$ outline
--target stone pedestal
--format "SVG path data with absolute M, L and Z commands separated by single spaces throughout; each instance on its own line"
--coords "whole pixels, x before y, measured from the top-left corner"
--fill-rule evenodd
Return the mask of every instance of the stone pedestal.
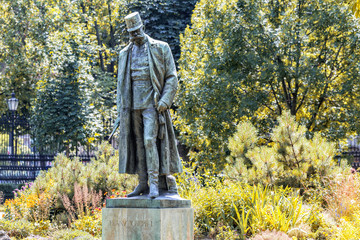
M 111 199 L 106 200 L 106 207 L 102 211 L 102 240 L 193 240 L 193 229 L 194 215 L 190 200 L 186 200 L 178 198 L 166 197 L 161 197 L 154 199 L 150 199 L 146 197 L 123 198 Z

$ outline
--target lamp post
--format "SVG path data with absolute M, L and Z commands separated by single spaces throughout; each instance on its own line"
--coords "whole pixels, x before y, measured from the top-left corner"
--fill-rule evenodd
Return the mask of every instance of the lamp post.
M 11 98 L 7 100 L 7 102 L 9 109 L 11 112 L 11 130 L 9 136 L 9 154 L 13 155 L 14 153 L 14 127 L 15 113 L 17 109 L 19 100 L 16 98 L 15 97 L 15 93 L 12 93 L 11 96 Z

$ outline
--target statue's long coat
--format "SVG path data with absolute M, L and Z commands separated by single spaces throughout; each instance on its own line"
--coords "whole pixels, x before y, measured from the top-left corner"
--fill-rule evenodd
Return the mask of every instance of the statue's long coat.
M 138 164 L 136 161 L 135 140 L 131 118 L 132 100 L 132 87 L 130 73 L 130 61 L 133 43 L 131 43 L 121 51 L 119 55 L 118 80 L 117 91 L 117 102 L 118 116 L 120 120 L 119 149 L 119 172 L 133 174 L 138 173 Z M 155 92 L 156 101 L 162 101 L 170 108 L 177 90 L 178 81 L 177 77 L 175 64 L 168 44 L 164 42 L 153 39 L 146 35 L 148 47 L 148 54 L 151 82 Z M 159 174 L 170 174 L 182 171 L 182 167 L 176 144 L 176 141 L 169 111 L 167 110 L 162 114 L 165 118 L 165 129 L 163 139 L 158 139 L 157 144 L 158 144 L 160 165 Z

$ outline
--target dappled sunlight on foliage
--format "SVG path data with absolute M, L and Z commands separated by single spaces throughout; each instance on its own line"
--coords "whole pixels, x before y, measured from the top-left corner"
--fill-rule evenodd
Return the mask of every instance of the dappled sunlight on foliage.
M 239 0 L 227 1 L 223 0 L 215 1 L 201 0 L 197 4 L 192 17 L 192 26 L 187 28 L 181 39 L 182 49 L 179 72 L 182 82 L 177 99 L 176 126 L 180 130 L 181 139 L 191 150 L 190 159 L 206 165 L 216 161 L 219 171 L 225 163 L 225 159 L 229 152 L 227 147 L 228 139 L 234 133 L 236 124 L 244 120 L 250 120 L 257 128 L 261 136 L 265 137 L 275 125 L 277 117 L 287 110 L 296 117 L 296 121 L 304 125 L 309 135 L 320 132 L 329 139 L 341 139 L 354 132 L 358 127 L 359 102 L 358 80 L 360 76 L 360 27 L 359 20 L 354 17 L 350 9 L 334 0 L 303 1 L 299 0 L 275 1 L 249 1 Z
M 195 211 L 195 231 L 197 235 L 216 233 L 217 234 L 223 232 L 222 226 L 225 226 L 237 232 L 237 236 L 243 239 L 241 236 L 250 236 L 260 231 L 267 229 L 273 229 L 285 232 L 294 236 L 312 236 L 311 227 L 318 217 L 318 212 L 316 208 L 312 209 L 302 206 L 302 199 L 298 194 L 289 188 L 284 189 L 280 187 L 271 188 L 267 188 L 260 185 L 250 185 L 243 183 L 221 182 L 219 181 L 215 184 L 211 183 L 212 186 L 206 186 L 195 188 L 188 198 L 192 200 L 192 204 Z M 194 180 L 190 179 L 188 181 L 192 182 Z
M 351 217 L 341 217 L 338 222 L 338 224 L 334 225 L 332 230 L 333 234 L 333 237 L 329 239 L 338 240 L 359 239 L 360 237 L 360 231 L 359 233 L 360 227 L 359 228 L 360 220 L 360 212 L 356 211 L 355 213 L 354 211 Z
M 272 131 L 270 138 L 269 144 L 261 144 L 256 136 L 256 129 L 248 122 L 241 122 L 238 126 L 237 131 L 229 141 L 229 148 L 231 151 L 231 155 L 228 159 L 228 165 L 225 170 L 226 175 L 231 179 L 255 184 L 259 183 L 272 186 L 279 185 L 303 189 L 302 193 L 312 196 L 314 191 L 319 193 L 330 185 L 336 174 L 340 172 L 341 168 L 336 166 L 334 158 L 336 154 L 336 149 L 334 143 L 328 141 L 317 132 L 311 140 L 306 138 L 306 128 L 298 124 L 293 116 L 288 112 L 286 112 L 278 118 L 278 125 Z
M 48 228 L 50 233 L 65 227 L 66 226 L 86 232 L 94 236 L 101 236 L 101 209 L 106 198 L 111 196 L 113 192 L 124 192 L 132 190 L 137 182 L 136 177 L 118 173 L 118 154 L 109 144 L 105 143 L 99 147 L 96 155 L 98 159 L 92 159 L 92 161 L 86 165 L 77 159 L 70 159 L 62 155 L 58 155 L 55 160 L 53 167 L 46 172 L 41 172 L 33 184 L 24 186 L 22 190 L 16 191 L 14 200 L 7 200 L 5 204 L 6 210 L 5 219 L 10 220 L 26 220 L 30 222 L 34 225 L 35 232 L 41 229 L 46 232 L 46 221 L 52 221 Z
M 0 26 L 1 30 L 0 45 L 1 52 L 0 59 L 0 80 L 1 91 L 0 100 L 4 101 L 13 90 L 19 99 L 19 112 L 33 115 L 33 124 L 37 126 L 35 133 L 38 147 L 43 147 L 51 143 L 53 148 L 62 144 L 73 147 L 79 143 L 91 145 L 95 139 L 99 140 L 100 135 L 109 130 L 105 129 L 102 123 L 102 118 L 108 120 L 115 117 L 117 58 L 119 50 L 128 43 L 128 34 L 125 30 L 124 18 L 129 10 L 126 6 L 133 1 L 121 0 L 102 1 L 66 0 L 61 1 L 45 0 L 20 0 L 12 1 L 0 0 Z M 6 104 L 0 106 L 1 113 L 6 110 Z
M 33 137 L 34 145 L 38 150 L 72 152 L 80 145 L 89 148 L 109 134 L 109 127 L 104 124 L 116 118 L 116 76 L 119 50 L 129 43 L 124 18 L 132 10 L 139 10 L 146 25 L 151 36 L 160 40 L 168 40 L 179 62 L 180 87 L 172 113 L 179 138 L 190 150 L 183 173 L 176 173 L 180 197 L 190 200 L 194 211 L 195 239 L 250 239 L 289 240 L 360 239 L 360 175 L 344 163 L 334 161 L 338 149 L 333 141 L 342 141 L 359 130 L 360 102 L 359 80 L 360 76 L 360 0 L 287 0 L 279 1 L 257 0 L 198 0 L 192 15 L 191 24 L 179 38 L 196 1 L 138 0 L 85 1 L 81 0 L 0 0 L 0 102 L 9 96 L 10 90 L 15 91 L 20 101 L 19 115 L 32 112 Z M 102 211 L 107 198 L 124 198 L 139 183 L 135 175 L 118 174 L 119 152 L 106 142 L 98 147 L 95 158 L 85 164 L 78 158 L 71 159 L 64 154 L 58 154 L 50 169 L 40 173 L 34 182 L 16 190 L 14 199 L 9 199 L 4 203 L 5 216 L 0 221 L 0 227 L 13 239 L 30 239 L 33 235 L 64 240 L 101 238 L 102 226 Z M 181 56 L 179 56 L 179 39 L 181 43 Z M 3 103 L 0 111 L 6 111 Z
M 51 180 L 46 187 L 38 191 L 31 191 L 31 185 L 26 184 L 23 188 L 19 190 L 15 189 L 15 198 L 7 200 L 4 205 L 6 210 L 5 218 L 9 219 L 18 220 L 26 220 L 34 222 L 38 222 L 50 219 L 50 211 L 54 203 L 55 195 L 50 194 L 50 190 L 54 184 L 54 180 Z

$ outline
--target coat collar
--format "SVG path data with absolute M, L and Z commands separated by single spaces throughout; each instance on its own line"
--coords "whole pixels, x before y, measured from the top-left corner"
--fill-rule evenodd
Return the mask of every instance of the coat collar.
M 146 34 L 145 33 L 145 37 L 147 38 L 147 41 L 150 47 L 155 46 L 156 44 L 156 40 L 152 38 Z M 124 49 L 124 51 L 129 52 L 127 51 L 131 50 L 134 43 L 130 42 Z
M 145 34 L 148 41 L 148 42 L 151 46 L 156 44 L 156 40 L 152 38 L 146 34 Z

